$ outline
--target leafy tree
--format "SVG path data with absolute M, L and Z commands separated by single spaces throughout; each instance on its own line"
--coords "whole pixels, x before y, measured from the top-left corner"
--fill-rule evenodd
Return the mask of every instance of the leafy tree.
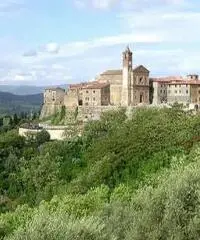
M 49 141 L 50 139 L 50 135 L 46 130 L 42 130 L 42 131 L 36 134 L 35 140 L 38 146 L 39 145 L 40 145 L 44 143 Z

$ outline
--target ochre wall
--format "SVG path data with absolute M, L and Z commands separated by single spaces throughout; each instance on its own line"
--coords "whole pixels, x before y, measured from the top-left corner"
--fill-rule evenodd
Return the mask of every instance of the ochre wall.
M 96 80 L 100 82 L 106 82 L 110 83 L 110 104 L 113 105 L 120 105 L 121 103 L 121 99 L 122 83 L 122 75 L 100 75 Z
M 74 93 L 75 92 L 71 92 L 69 91 L 64 97 L 64 105 L 67 107 L 74 107 L 78 106 L 78 96 L 76 92 Z

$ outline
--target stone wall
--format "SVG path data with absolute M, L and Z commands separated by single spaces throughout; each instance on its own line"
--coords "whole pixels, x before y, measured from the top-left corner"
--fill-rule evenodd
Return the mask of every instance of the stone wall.
M 40 115 L 40 119 L 42 119 L 46 118 L 55 114 L 59 111 L 61 111 L 62 105 L 63 104 L 59 105 L 61 104 L 57 105 L 59 104 L 43 104 Z
M 63 104 L 64 100 L 65 92 L 65 90 L 60 88 L 56 88 L 54 89 L 45 89 L 44 96 L 44 104 Z
M 83 98 L 83 106 L 100 106 L 101 104 L 101 89 L 84 89 L 82 90 Z
M 69 91 L 65 94 L 64 99 L 64 106 L 67 107 L 74 107 L 78 106 L 78 94 L 75 90 L 75 92 L 71 91 Z
M 178 84 L 169 84 L 167 88 L 167 102 L 170 104 L 172 104 L 176 102 L 184 104 L 186 104 L 190 103 L 190 85 L 184 84 L 180 84 L 176 83 Z
M 157 104 L 166 103 L 167 101 L 167 84 L 160 82 L 152 82 L 153 86 L 153 100 L 152 104 L 157 105 Z
M 49 133 L 50 137 L 50 140 L 64 140 L 66 137 L 66 128 L 62 128 L 46 127 L 48 128 L 43 128 Z M 25 137 L 29 136 L 30 135 L 35 135 L 43 130 L 41 129 L 33 129 L 23 128 L 19 128 L 19 135 Z
M 113 105 L 119 105 L 121 104 L 121 100 L 122 84 L 122 74 L 112 74 L 114 75 L 110 74 L 108 75 L 104 74 L 106 75 L 100 75 L 96 80 L 103 83 L 104 82 L 109 82 L 110 84 L 110 104 Z
M 191 102 L 192 103 L 196 104 L 200 104 L 200 82 L 199 84 L 191 85 L 190 88 Z
M 98 106 L 94 107 L 79 107 L 78 109 L 78 113 L 77 120 L 80 121 L 86 122 L 92 120 L 99 120 L 102 113 L 107 111 L 116 110 L 118 109 L 118 106 Z

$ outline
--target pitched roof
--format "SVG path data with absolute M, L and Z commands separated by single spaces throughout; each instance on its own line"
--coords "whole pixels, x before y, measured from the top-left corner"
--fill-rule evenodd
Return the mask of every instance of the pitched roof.
M 182 84 L 183 86 L 183 84 L 194 85 L 200 85 L 200 80 L 194 80 L 182 77 L 183 76 L 171 76 L 167 77 L 162 77 L 154 78 L 150 78 L 150 81 L 161 83 L 165 83 L 171 85 L 178 85 Z
M 147 71 L 145 72 L 149 72 L 149 70 L 142 65 L 138 65 L 139 66 L 135 66 L 133 69 L 133 71 L 140 70 L 141 69 Z
M 184 81 L 184 78 L 181 76 L 169 76 L 167 77 L 162 77 L 150 78 L 150 81 L 162 83 L 169 83 L 173 81 L 179 82 Z
M 173 81 L 168 84 L 171 85 L 178 85 L 182 84 L 183 86 L 183 84 L 192 85 L 200 85 L 200 81 L 198 80 L 185 80 L 181 81 Z
M 81 88 L 89 83 L 85 82 L 84 83 L 72 84 L 69 85 L 69 89 L 77 89 Z
M 122 75 L 122 70 L 118 69 L 119 70 L 108 70 L 100 74 L 101 75 Z
M 87 85 L 82 88 L 83 89 L 101 89 L 109 86 L 111 84 L 107 83 L 100 83 L 96 81 L 94 82 L 88 83 Z

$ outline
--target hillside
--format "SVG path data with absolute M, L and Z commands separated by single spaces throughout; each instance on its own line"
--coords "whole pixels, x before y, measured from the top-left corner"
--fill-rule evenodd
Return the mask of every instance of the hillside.
M 43 102 L 43 93 L 31 95 L 16 95 L 11 93 L 5 92 L 0 92 L 0 114 L 10 114 L 23 112 L 38 111 L 39 111 L 40 108 Z
M 11 240 L 21 240 L 25 239 L 38 240 L 53 240 L 57 239 L 80 240 L 152 240 L 193 240 L 200 239 L 199 224 L 200 194 L 200 118 L 198 114 L 185 113 L 180 107 L 168 109 L 136 109 L 128 120 L 123 108 L 115 112 L 105 112 L 99 121 L 90 122 L 85 128 L 82 136 L 64 141 L 49 141 L 45 132 L 39 134 L 35 137 L 26 140 L 13 131 L 0 134 L 0 188 L 1 192 L 0 211 L 0 239 Z
M 43 86 L 39 86 L 25 85 L 0 85 L 0 91 L 3 92 L 7 92 L 18 95 L 31 95 L 36 94 L 43 93 L 46 88 L 51 87 L 57 87 L 57 85 L 55 86 L 46 86 L 48 85 Z M 58 87 L 65 88 L 68 86 L 66 85 L 58 85 Z

